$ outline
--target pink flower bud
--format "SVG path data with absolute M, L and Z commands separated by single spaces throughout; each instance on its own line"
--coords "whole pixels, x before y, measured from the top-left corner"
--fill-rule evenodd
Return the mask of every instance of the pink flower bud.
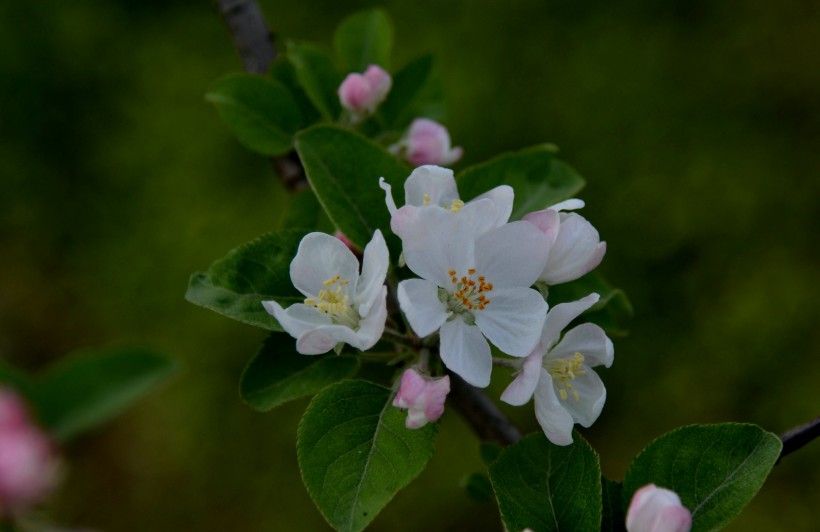
M 463 149 L 459 147 L 451 148 L 451 140 L 448 130 L 443 126 L 435 121 L 423 118 L 418 118 L 413 121 L 405 138 L 396 145 L 391 147 L 391 151 L 402 154 L 406 160 L 416 166 L 420 166 L 429 164 L 436 165 L 448 165 L 456 162 L 463 156 Z
M 356 254 L 361 254 L 361 250 L 356 247 L 345 234 L 337 230 L 334 236 L 341 241 L 352 251 Z
M 406 421 L 406 428 L 411 429 L 421 428 L 429 422 L 435 422 L 443 413 L 445 399 L 450 390 L 450 383 L 449 376 L 437 379 L 427 379 L 418 374 L 415 369 L 406 369 L 402 376 L 399 390 L 393 402 L 393 406 L 404 409 L 408 409 L 408 415 Z
M 628 532 L 688 532 L 692 524 L 692 519 L 690 511 L 682 505 L 680 498 L 675 492 L 659 487 L 653 484 L 648 484 L 635 492 L 627 512 L 626 525 Z
M 375 110 L 385 99 L 392 85 L 392 79 L 389 73 L 376 65 L 370 65 L 364 74 L 354 73 L 349 74 L 339 87 L 338 92 L 341 104 L 347 110 L 360 117 L 367 114 L 372 114 Z
M 22 400 L 15 394 L 7 390 L 0 389 L 0 518 L 20 514 L 44 498 L 55 486 L 58 479 L 58 461 L 48 437 L 30 420 Z

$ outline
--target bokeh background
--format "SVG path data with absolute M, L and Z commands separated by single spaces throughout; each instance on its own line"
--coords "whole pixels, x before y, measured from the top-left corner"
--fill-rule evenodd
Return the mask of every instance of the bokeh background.
M 610 396 L 599 423 L 584 433 L 600 453 L 605 474 L 620 479 L 633 456 L 652 438 L 681 424 L 737 420 L 780 432 L 819 415 L 820 331 L 817 311 L 820 215 L 820 4 L 804 0 L 570 2 L 383 1 L 395 21 L 395 69 L 419 54 L 433 51 L 446 90 L 451 134 L 467 153 L 460 168 L 509 150 L 549 141 L 587 178 L 585 213 L 609 244 L 601 272 L 628 293 L 636 310 L 629 337 L 616 339 L 616 363 L 602 374 Z M 286 196 L 267 161 L 240 148 L 202 97 L 211 80 L 240 67 L 225 28 L 211 3 L 149 0 L 45 0 L 0 4 L 0 355 L 34 372 L 79 347 L 127 343 L 153 346 L 174 355 L 184 367 L 170 383 L 121 418 L 64 449 L 71 468 L 48 509 L 61 525 L 116 531 L 327 530 L 301 484 L 295 457 L 295 430 L 306 399 L 265 414 L 253 413 L 237 396 L 238 376 L 266 334 L 184 302 L 187 277 L 234 247 L 278 226 Z M 373 530 L 501 530 L 494 505 L 472 502 L 458 485 L 462 477 L 481 468 L 475 439 L 454 412 L 446 412 L 431 466 L 374 521 Z M 820 445 L 816 442 L 778 465 L 758 496 L 730 530 L 814 530 L 820 521 Z M 314 40 L 330 46 L 333 27 L 348 13 L 375 3 L 302 1 L 261 3 L 278 37 Z M 512 412 L 523 428 L 537 430 L 529 407 Z M 496 389 L 507 381 L 498 371 Z

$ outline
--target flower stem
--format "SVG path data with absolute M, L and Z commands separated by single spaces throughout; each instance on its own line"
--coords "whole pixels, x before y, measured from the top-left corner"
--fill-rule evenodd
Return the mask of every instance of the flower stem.
M 515 369 L 520 369 L 522 362 L 518 360 L 511 359 L 498 357 L 493 357 L 492 361 L 494 365 L 502 367 L 510 368 Z

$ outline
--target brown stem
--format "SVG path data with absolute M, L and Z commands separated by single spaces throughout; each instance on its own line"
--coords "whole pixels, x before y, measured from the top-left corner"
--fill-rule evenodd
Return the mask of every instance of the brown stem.
M 277 54 L 272 33 L 268 27 L 257 3 L 253 0 L 216 0 L 216 6 L 228 27 L 244 68 L 248 72 L 264 74 L 270 67 Z
M 482 441 L 492 441 L 505 446 L 514 444 L 521 439 L 522 435 L 518 429 L 484 392 L 470 385 L 453 372 L 447 371 L 450 377 L 451 389 L 449 396 L 456 409 Z
M 820 436 L 820 416 L 803 425 L 794 428 L 781 435 L 780 438 L 783 444 L 780 456 L 778 462 L 788 455 L 796 451 Z

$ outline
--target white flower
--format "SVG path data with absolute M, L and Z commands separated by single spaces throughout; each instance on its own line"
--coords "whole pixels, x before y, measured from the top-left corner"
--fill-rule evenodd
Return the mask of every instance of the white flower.
M 549 258 L 544 270 L 539 277 L 539 280 L 551 285 L 572 281 L 584 275 L 599 265 L 606 251 L 606 242 L 601 242 L 597 230 L 583 217 L 575 213 L 567 213 L 559 211 L 578 209 L 584 207 L 584 202 L 577 199 L 571 199 L 552 206 L 544 210 L 527 214 L 523 218 L 539 227 L 550 240 Z
M 390 151 L 395 154 L 400 155 L 415 166 L 432 164 L 439 165 L 448 165 L 456 162 L 463 156 L 463 149 L 459 147 L 451 147 L 451 140 L 448 130 L 442 125 L 432 120 L 424 118 L 417 118 L 411 124 L 406 134 L 400 142 L 390 147 Z
M 606 390 L 600 378 L 590 368 L 599 364 L 608 367 L 612 364 L 614 352 L 612 343 L 600 326 L 588 323 L 582 324 L 567 332 L 559 342 L 560 333 L 569 323 L 599 300 L 599 294 L 591 294 L 580 300 L 557 305 L 548 312 L 538 344 L 524 361 L 519 374 L 503 393 L 501 399 L 509 404 L 517 406 L 525 404 L 534 395 L 536 418 L 550 441 L 557 445 L 569 445 L 572 441 L 573 424 L 577 422 L 586 427 L 591 426 L 601 413 L 606 397 Z
M 537 343 L 546 314 L 547 305 L 539 293 L 530 288 L 543 268 L 547 253 L 546 236 L 528 222 L 515 222 L 491 229 L 482 235 L 476 235 L 471 219 L 437 208 L 426 210 L 421 217 L 404 229 L 404 254 L 408 267 L 423 279 L 404 280 L 398 287 L 399 303 L 415 333 L 422 338 L 440 330 L 440 355 L 446 366 L 474 386 L 484 387 L 489 384 L 492 362 L 490 347 L 485 337 L 505 353 L 518 357 L 526 357 Z
M 629 532 L 689 532 L 692 522 L 691 512 L 683 506 L 679 497 L 675 492 L 659 487 L 653 484 L 648 484 L 637 490 L 634 494 L 627 513 L 626 522 L 626 527 Z
M 361 350 L 368 350 L 378 341 L 383 332 L 387 314 L 386 303 L 387 288 L 384 284 L 389 260 L 388 250 L 381 232 L 377 230 L 364 250 L 361 275 L 359 275 L 359 263 L 355 256 L 342 241 L 332 236 L 317 232 L 306 235 L 300 243 L 297 253 L 290 266 L 290 273 L 293 284 L 307 299 L 284 310 L 276 301 L 263 301 L 264 308 L 278 320 L 283 329 L 297 339 L 296 350 L 303 354 L 321 354 L 333 349 L 338 343 L 346 343 Z
M 385 190 L 387 206 L 391 216 L 391 228 L 396 235 L 403 239 L 405 228 L 419 218 L 423 218 L 428 209 L 442 209 L 470 218 L 476 234 L 481 234 L 494 227 L 501 226 L 507 222 L 512 212 L 514 196 L 513 188 L 506 185 L 498 186 L 466 203 L 460 200 L 452 170 L 432 165 L 427 165 L 415 168 L 405 182 L 405 205 L 398 209 L 392 195 L 392 187 L 381 178 L 379 182 L 381 188 Z

